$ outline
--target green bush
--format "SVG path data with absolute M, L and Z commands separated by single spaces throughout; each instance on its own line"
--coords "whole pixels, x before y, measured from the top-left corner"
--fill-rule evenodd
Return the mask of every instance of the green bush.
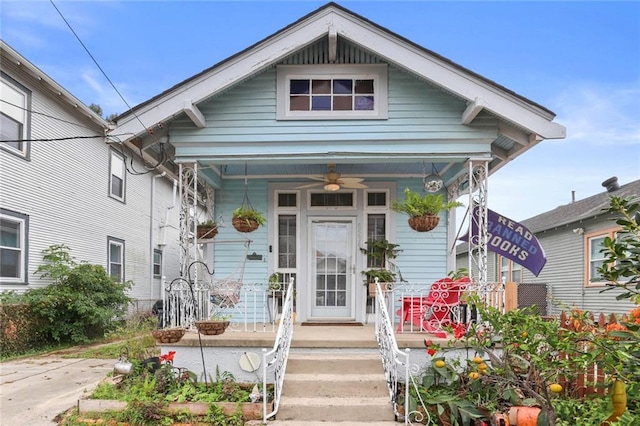
M 53 278 L 53 283 L 46 287 L 29 290 L 24 294 L 23 300 L 30 308 L 32 314 L 41 326 L 39 332 L 45 341 L 59 343 L 83 343 L 102 336 L 117 327 L 117 321 L 123 317 L 130 299 L 125 294 L 132 284 L 115 282 L 106 272 L 102 266 L 85 263 L 77 264 L 69 254 L 69 247 L 62 245 L 54 245 L 45 250 L 43 257 L 46 262 L 35 271 L 43 278 Z
M 25 295 L 26 302 L 31 306 L 33 314 L 44 320 L 44 325 L 41 331 L 45 337 L 59 343 L 82 343 L 101 336 L 117 327 L 116 320 L 122 318 L 129 300 L 125 291 L 130 287 L 130 283 L 117 283 L 108 275 L 102 266 L 87 264 L 81 264 L 70 269 L 67 275 L 62 278 L 57 282 L 46 287 L 28 291 Z

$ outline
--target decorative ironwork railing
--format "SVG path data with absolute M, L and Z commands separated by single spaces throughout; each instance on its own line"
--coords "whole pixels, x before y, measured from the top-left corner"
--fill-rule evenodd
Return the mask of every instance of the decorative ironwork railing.
M 409 283 L 401 283 L 388 290 L 387 303 L 397 322 L 396 332 L 427 332 L 441 338 L 447 337 L 447 333 L 461 324 L 477 321 L 477 314 L 474 306 L 469 303 L 469 296 L 476 294 L 483 305 L 489 305 L 504 311 L 505 305 L 505 292 L 503 283 L 491 283 L 480 289 L 479 285 L 466 279 L 455 281 L 446 279 L 437 281 L 431 284 Z
M 396 339 L 392 321 L 387 308 L 389 292 L 383 292 L 380 284 L 376 277 L 375 316 L 375 334 L 376 338 L 382 358 L 384 372 L 391 402 L 396 416 L 404 416 L 406 425 L 408 420 L 408 404 L 405 404 L 405 409 L 403 413 L 399 412 L 400 383 L 404 380 L 405 386 L 404 385 L 405 394 L 402 399 L 408 400 L 409 392 L 410 364 L 409 360 L 410 349 L 407 348 L 404 352 L 399 350 Z
M 267 420 L 275 415 L 278 411 L 284 380 L 289 351 L 293 334 L 293 300 L 294 278 L 290 278 L 290 281 L 286 291 L 282 311 L 282 315 L 273 348 L 270 350 L 263 349 L 263 421 L 266 425 Z M 267 382 L 268 370 L 273 370 L 273 408 L 271 412 L 268 412 L 268 401 Z

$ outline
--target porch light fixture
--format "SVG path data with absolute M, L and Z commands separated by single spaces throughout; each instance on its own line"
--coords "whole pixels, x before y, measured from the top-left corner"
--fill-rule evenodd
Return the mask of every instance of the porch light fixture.
M 440 177 L 434 164 L 432 164 L 432 173 L 424 176 L 423 180 L 424 186 L 425 191 L 433 193 L 439 191 L 443 186 L 443 181 Z
M 330 183 L 328 183 L 324 185 L 324 190 L 334 192 L 339 190 L 340 189 L 340 185 L 334 182 Z

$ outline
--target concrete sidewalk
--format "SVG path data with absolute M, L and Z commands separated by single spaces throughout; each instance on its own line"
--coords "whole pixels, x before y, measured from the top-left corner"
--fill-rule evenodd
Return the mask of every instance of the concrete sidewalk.
M 116 360 L 98 359 L 62 358 L 60 354 L 45 355 L 0 363 L 0 426 L 52 426 L 57 415 L 76 405 L 79 398 L 93 389 L 113 368 Z

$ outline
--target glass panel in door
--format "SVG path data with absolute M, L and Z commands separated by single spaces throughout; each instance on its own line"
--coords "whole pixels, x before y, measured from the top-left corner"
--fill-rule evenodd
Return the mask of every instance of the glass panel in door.
M 352 271 L 354 266 L 353 241 L 353 232 L 354 226 L 352 220 L 313 220 L 311 227 L 311 262 L 313 290 L 312 295 L 312 310 L 311 317 L 316 318 L 352 318 L 353 276 Z

